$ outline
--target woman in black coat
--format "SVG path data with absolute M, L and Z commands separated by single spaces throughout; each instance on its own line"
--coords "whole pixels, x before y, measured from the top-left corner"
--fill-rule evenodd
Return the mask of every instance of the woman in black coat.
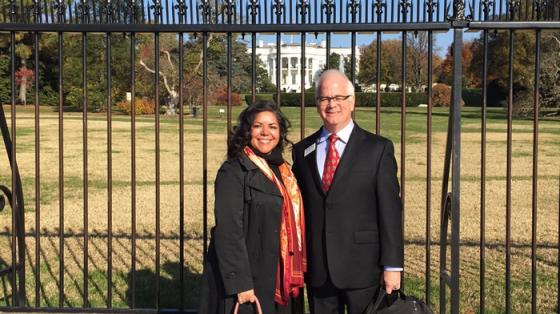
M 274 102 L 257 102 L 240 113 L 239 123 L 228 145 L 228 158 L 218 172 L 215 184 L 215 226 L 212 231 L 212 237 L 205 261 L 199 313 L 231 313 L 237 301 L 241 304 L 239 313 L 253 313 L 252 304 L 258 299 L 264 313 L 303 313 L 302 293 L 303 275 L 306 269 L 305 240 L 303 205 L 297 184 L 288 164 L 283 160 L 282 150 L 288 142 L 286 137 L 289 123 Z

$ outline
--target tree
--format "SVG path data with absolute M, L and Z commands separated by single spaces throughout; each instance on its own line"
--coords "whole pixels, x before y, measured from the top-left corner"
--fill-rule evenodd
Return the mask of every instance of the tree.
M 472 67 L 473 60 L 478 43 L 473 41 L 469 41 L 464 43 L 462 51 L 461 61 L 462 63 L 462 82 L 464 87 L 474 88 L 479 87 L 482 81 L 480 72 Z M 445 58 L 436 70 L 438 74 L 438 82 L 450 85 L 453 85 L 453 48 L 451 45 L 448 50 Z
M 166 114 L 173 115 L 177 113 L 177 105 L 179 101 L 178 78 L 178 62 L 179 62 L 177 54 L 178 48 L 177 41 L 174 34 L 169 34 L 165 33 L 160 35 L 159 40 L 159 54 L 154 57 L 154 44 L 152 43 L 144 45 L 140 53 L 139 60 L 139 65 L 143 67 L 146 71 L 152 74 L 156 74 L 155 62 L 155 58 L 160 59 L 159 69 L 158 70 L 160 79 L 163 81 L 163 85 L 169 96 L 167 103 Z
M 513 57 L 513 77 L 514 111 L 519 114 L 527 114 L 532 112 L 533 105 L 535 60 L 535 31 L 515 31 L 514 36 Z M 539 94 L 541 108 L 549 108 L 557 110 L 560 106 L 560 57 L 559 53 L 560 45 L 560 32 L 556 31 L 542 32 L 541 53 L 541 70 Z M 509 85 L 509 32 L 494 32 L 488 34 L 488 79 L 489 93 L 504 95 L 503 100 L 507 97 Z M 481 76 L 483 64 L 483 52 L 484 48 L 482 36 L 473 43 L 473 58 L 470 66 L 472 73 L 477 73 Z M 494 90 L 489 90 L 491 85 Z
M 203 71 L 202 38 L 193 36 L 184 42 L 184 55 L 183 59 L 184 71 L 183 76 L 184 80 L 185 102 L 192 107 L 202 104 L 203 90 Z M 227 79 L 228 75 L 227 60 L 227 36 L 223 34 L 209 34 L 208 41 L 207 57 L 208 77 L 208 97 L 209 103 L 216 103 L 218 92 L 227 90 Z M 179 42 L 177 36 L 170 34 L 160 36 L 160 76 L 166 95 L 169 99 L 168 109 L 178 103 L 179 87 L 178 82 L 180 73 L 178 72 L 179 54 Z M 231 72 L 232 84 L 231 88 L 233 93 L 248 93 L 251 89 L 252 61 L 246 43 L 235 40 L 232 43 L 232 59 Z M 141 80 L 146 82 L 149 87 L 155 73 L 154 60 L 154 44 L 152 38 L 144 38 L 140 46 L 139 62 L 141 75 Z M 275 89 L 261 61 L 257 58 L 257 66 L 256 70 L 258 91 L 271 91 Z M 148 95 L 150 91 L 145 91 Z
M 556 109 L 556 115 L 560 115 L 560 32 L 553 32 L 551 33 L 545 34 L 543 44 L 541 75 L 540 79 L 541 81 L 539 92 L 541 97 L 541 107 Z
M 19 87 L 18 96 L 19 102 L 25 105 L 27 102 L 27 96 L 29 87 L 31 87 L 33 82 L 34 72 L 27 68 L 27 61 L 32 54 L 31 47 L 31 38 L 30 34 L 24 33 L 15 33 L 15 41 L 14 45 L 16 58 L 15 62 L 17 67 L 15 75 L 16 77 L 16 83 Z M 11 43 L 11 37 L 6 33 L 4 36 L 0 36 L 0 52 L 8 56 L 10 55 Z M 9 85 L 10 71 L 8 68 L 8 75 L 4 77 L 8 80 L 8 85 Z
M 407 42 L 407 54 L 406 58 L 407 66 L 406 70 L 407 78 L 406 83 L 415 87 L 416 90 L 421 90 L 422 86 L 427 84 L 428 72 L 428 51 L 429 37 L 426 32 L 420 32 L 418 33 L 409 33 L 406 38 Z M 382 41 L 381 48 L 381 82 L 386 83 L 400 83 L 402 80 L 402 39 L 390 39 Z M 377 53 L 377 43 L 375 41 L 368 45 L 360 47 L 361 56 L 360 61 L 360 71 L 358 74 L 359 81 L 363 84 L 374 84 L 377 80 L 377 67 L 376 63 Z M 439 58 L 436 53 L 437 48 L 433 42 L 434 52 L 432 56 L 433 65 L 439 64 Z
M 428 71 L 428 65 L 429 37 L 427 32 L 416 32 L 407 34 L 406 40 L 407 40 L 407 80 L 415 89 L 418 92 L 422 90 L 422 85 L 427 85 Z M 434 44 L 433 39 L 431 44 Z
M 22 67 L 18 70 L 17 70 L 15 74 L 16 78 L 16 82 L 19 86 L 19 97 L 20 101 L 23 105 L 27 105 L 27 97 L 28 87 L 30 87 L 34 78 L 34 74 L 33 70 L 28 69 L 23 61 Z
M 9 81 L 10 73 L 10 61 L 8 56 L 4 54 L 0 54 L 0 79 L 0 94 L 0 105 L 9 102 L 11 90 L 10 92 L 10 79 Z
M 395 83 L 400 81 L 401 75 L 401 54 L 402 48 L 401 40 L 395 39 L 383 41 L 381 47 L 381 82 L 386 83 Z M 360 71 L 358 74 L 358 79 L 361 83 L 366 85 L 375 83 L 377 79 L 376 75 L 377 71 L 376 65 L 377 49 L 376 41 L 366 46 L 360 46 L 360 52 L 361 56 L 360 61 Z

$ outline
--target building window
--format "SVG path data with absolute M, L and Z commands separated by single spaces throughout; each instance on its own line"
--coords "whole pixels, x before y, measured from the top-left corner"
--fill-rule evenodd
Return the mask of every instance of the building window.
M 293 68 L 297 68 L 298 66 L 297 58 L 296 57 L 292 57 L 291 60 L 291 67 Z
M 288 67 L 288 58 L 284 57 L 283 59 L 282 57 L 282 68 L 287 69 Z

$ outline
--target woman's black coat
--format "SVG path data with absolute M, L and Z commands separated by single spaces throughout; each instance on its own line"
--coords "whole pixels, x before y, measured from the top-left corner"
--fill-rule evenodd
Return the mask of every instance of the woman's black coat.
M 263 313 L 275 313 L 274 294 L 279 255 L 279 233 L 283 199 L 279 190 L 248 158 L 244 153 L 240 158 L 230 158 L 219 169 L 215 183 L 215 227 L 212 231 L 212 237 L 207 258 L 204 264 L 204 270 L 199 313 L 230 313 L 235 303 L 237 293 L 254 289 L 263 309 Z M 243 306 L 245 312 L 252 313 L 250 306 Z

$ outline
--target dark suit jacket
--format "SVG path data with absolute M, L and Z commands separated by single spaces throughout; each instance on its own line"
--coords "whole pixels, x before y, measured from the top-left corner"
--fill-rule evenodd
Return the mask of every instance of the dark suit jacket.
M 265 177 L 262 172 L 243 154 L 241 158 L 233 158 L 226 161 L 218 172 L 215 184 L 215 224 L 208 255 L 205 261 L 199 313 L 231 313 L 237 293 L 254 289 L 265 313 L 274 313 L 274 294 L 277 266 L 279 258 L 279 230 L 281 225 L 282 195 L 274 183 Z M 245 310 L 249 313 L 254 312 L 248 305 Z
M 295 145 L 293 151 L 293 169 L 302 192 L 306 217 L 306 225 L 308 245 L 308 285 L 319 286 L 325 282 L 328 273 L 333 284 L 340 289 L 355 289 L 378 285 L 383 266 L 403 267 L 402 206 L 396 174 L 397 170 L 393 145 L 389 140 L 363 130 L 356 123 L 341 158 L 328 194 L 323 191 L 316 161 L 316 149 L 304 157 L 304 151 L 316 142 L 320 134 L 320 130 Z

